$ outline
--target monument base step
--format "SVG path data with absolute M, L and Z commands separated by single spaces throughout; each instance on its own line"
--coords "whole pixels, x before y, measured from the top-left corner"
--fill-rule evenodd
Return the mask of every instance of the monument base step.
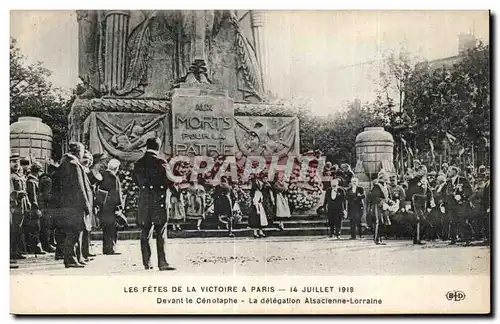
M 282 231 L 277 228 L 267 228 L 263 230 L 267 237 L 277 236 L 325 236 L 329 234 L 328 227 L 324 226 L 319 227 L 292 227 L 288 228 L 286 227 Z M 168 230 L 167 237 L 172 238 L 189 238 L 212 237 L 228 237 L 228 230 L 224 229 L 202 229 L 200 230 L 188 230 L 174 231 Z M 139 240 L 141 231 L 138 229 L 131 229 L 133 230 L 122 231 L 118 233 L 118 240 Z M 233 230 L 233 234 L 237 237 L 253 237 L 253 230 L 249 228 L 239 228 Z M 92 240 L 102 240 L 102 232 L 92 232 Z M 350 227 L 342 227 L 341 231 L 341 235 L 350 235 Z M 369 235 L 367 232 L 365 235 Z

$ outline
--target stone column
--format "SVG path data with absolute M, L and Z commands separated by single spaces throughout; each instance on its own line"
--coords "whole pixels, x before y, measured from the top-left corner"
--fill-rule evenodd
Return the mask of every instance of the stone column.
M 194 61 L 197 62 L 203 63 L 203 66 L 206 62 L 205 53 L 205 10 L 194 10 L 194 20 L 195 18 L 194 24 L 195 28 L 194 37 Z
M 126 54 L 129 19 L 129 11 L 106 11 L 106 30 L 105 53 L 105 65 L 104 69 L 105 75 L 105 85 L 108 92 L 122 88 L 125 80 L 126 64 Z
M 267 72 L 267 59 L 266 55 L 264 27 L 266 22 L 266 14 L 264 10 L 251 10 L 251 25 L 252 27 L 256 52 L 262 77 L 262 81 L 264 92 L 268 91 Z

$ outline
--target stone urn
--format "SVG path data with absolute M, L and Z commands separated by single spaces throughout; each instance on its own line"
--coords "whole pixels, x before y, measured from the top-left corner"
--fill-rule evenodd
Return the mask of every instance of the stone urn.
M 366 127 L 363 132 L 357 135 L 355 144 L 356 146 L 356 156 L 357 162 L 354 171 L 355 175 L 360 179 L 360 185 L 370 188 L 370 183 L 382 169 L 391 174 L 395 174 L 394 159 L 394 141 L 393 136 L 382 127 Z

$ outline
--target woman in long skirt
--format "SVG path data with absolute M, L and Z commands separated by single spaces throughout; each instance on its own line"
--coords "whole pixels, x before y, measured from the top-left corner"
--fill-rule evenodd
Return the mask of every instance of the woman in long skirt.
M 187 218 L 191 219 L 195 219 L 197 222 L 196 226 L 197 230 L 200 230 L 201 223 L 205 218 L 206 203 L 205 198 L 205 190 L 202 184 L 197 180 L 193 181 L 188 189 L 188 199 L 187 214 Z
M 172 223 L 172 230 L 177 231 L 175 230 L 181 231 L 180 223 L 185 221 L 185 209 L 183 195 L 182 190 L 180 187 L 179 183 L 175 183 L 170 189 L 170 194 L 171 210 L 169 219 Z
M 262 182 L 257 179 L 253 179 L 252 186 L 250 194 L 252 202 L 249 218 L 249 225 L 253 230 L 253 234 L 254 238 L 265 237 L 263 230 L 268 224 L 265 211 L 263 205 Z
M 275 196 L 276 208 L 276 218 L 279 222 L 278 226 L 280 230 L 284 230 L 283 220 L 290 219 L 291 215 L 288 198 L 288 185 L 284 182 L 283 176 L 279 176 L 277 180 L 274 185 Z

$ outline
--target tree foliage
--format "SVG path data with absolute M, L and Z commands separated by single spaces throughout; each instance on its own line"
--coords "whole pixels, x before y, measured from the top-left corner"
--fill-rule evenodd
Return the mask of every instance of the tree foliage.
M 67 133 L 68 125 L 67 119 L 70 109 L 72 103 L 76 97 L 76 93 L 74 90 L 72 95 L 68 97 L 62 90 L 54 87 L 48 79 L 52 73 L 48 69 L 44 68 L 41 62 L 34 64 L 27 64 L 26 59 L 17 46 L 17 41 L 11 37 L 10 44 L 10 123 L 16 122 L 20 116 L 30 116 L 42 118 L 43 122 L 50 126 L 53 132 L 53 157 L 61 157 L 61 144 Z
M 366 127 L 383 126 L 385 123 L 385 116 L 382 112 L 378 111 L 371 105 L 363 104 L 357 99 L 352 102 L 348 103 L 345 109 L 325 117 L 314 116 L 310 114 L 308 109 L 305 109 L 303 114 L 299 114 L 301 137 L 301 145 L 302 151 L 320 149 L 327 158 L 334 163 L 345 163 L 355 164 L 356 160 L 355 149 L 355 143 L 356 137 Z
M 458 56 L 454 64 L 438 68 L 433 67 L 426 61 L 414 65 L 415 59 L 405 50 L 389 53 L 385 59 L 383 71 L 379 75 L 379 91 L 374 101 L 363 105 L 357 100 L 348 104 L 341 112 L 325 117 L 313 116 L 308 108 L 302 108 L 299 112 L 301 132 L 301 150 L 321 149 L 331 161 L 338 163 L 342 162 L 355 163 L 355 137 L 367 126 L 382 126 L 393 135 L 396 141 L 396 156 L 400 156 L 406 161 L 410 152 L 416 157 L 421 158 L 429 156 L 430 147 L 429 140 L 433 142 L 437 154 L 443 151 L 442 142 L 448 132 L 458 138 L 452 146 L 452 160 L 457 158 L 458 153 L 463 147 L 469 154 L 472 143 L 478 145 L 477 150 L 481 150 L 481 146 L 489 142 L 491 117 L 489 47 L 480 43 L 475 47 Z M 406 149 L 401 156 L 401 146 L 404 140 Z
M 432 139 L 440 148 L 441 141 L 445 138 L 446 131 L 457 138 L 455 152 L 463 148 L 469 149 L 472 144 L 479 145 L 484 144 L 483 137 L 490 138 L 490 78 L 489 47 L 479 43 L 477 46 L 463 53 L 457 62 L 450 66 L 443 66 L 439 68 L 433 68 L 425 62 L 417 66 L 406 87 L 407 96 L 403 107 L 415 125 L 414 130 L 415 137 L 414 142 L 415 147 L 420 150 L 428 150 L 428 140 Z

